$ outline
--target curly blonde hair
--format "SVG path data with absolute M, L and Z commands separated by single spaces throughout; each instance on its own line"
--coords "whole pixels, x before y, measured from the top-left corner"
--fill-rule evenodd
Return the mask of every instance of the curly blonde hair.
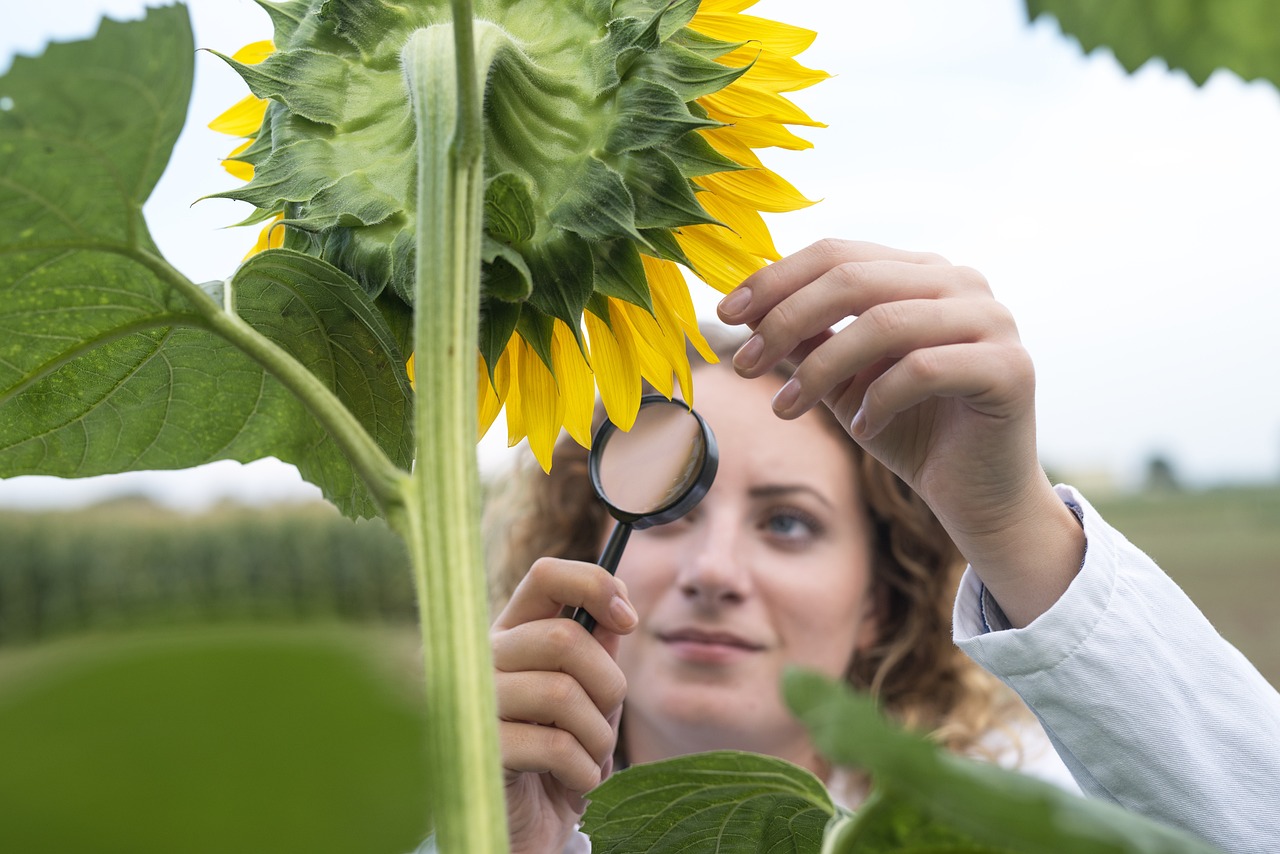
M 858 492 L 865 500 L 872 533 L 871 592 L 877 604 L 877 640 L 853 659 L 845 678 L 855 688 L 872 693 L 888 715 L 906 727 L 926 733 L 953 752 L 997 759 L 987 736 L 1004 729 L 1006 747 L 1018 748 L 1015 721 L 1027 714 L 1014 694 L 965 656 L 951 641 L 951 607 L 965 562 L 929 507 L 898 477 L 854 442 L 825 407 L 818 406 L 830 430 L 848 443 Z M 587 451 L 564 436 L 555 448 L 551 472 L 545 475 L 530 457 L 521 460 L 488 497 L 484 526 L 489 568 L 490 602 L 500 610 L 537 557 L 548 556 L 595 562 L 609 517 L 589 484 Z M 722 328 L 705 328 L 704 335 L 725 364 L 742 340 Z

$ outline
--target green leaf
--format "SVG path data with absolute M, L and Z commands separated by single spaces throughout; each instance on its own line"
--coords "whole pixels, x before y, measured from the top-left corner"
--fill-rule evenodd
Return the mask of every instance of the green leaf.
M 350 60 L 313 50 L 299 49 L 290 51 L 278 50 L 258 64 L 245 64 L 218 52 L 211 51 L 234 69 L 258 98 L 279 100 L 296 114 L 314 122 L 336 126 L 353 118 L 346 113 L 351 99 L 334 95 L 345 94 L 350 80 Z
M 374 299 L 374 304 L 382 315 L 383 319 L 397 344 L 401 354 L 411 353 L 413 349 L 412 331 L 413 317 L 412 309 L 392 293 L 384 292 Z
M 522 311 L 522 305 L 501 300 L 482 298 L 481 302 L 478 347 L 485 361 L 490 382 L 493 382 L 495 369 L 501 356 L 518 324 Z
M 947 826 L 931 820 L 928 814 L 910 799 L 890 796 L 881 791 L 872 794 L 856 813 L 837 816 L 827 827 L 823 854 L 923 854 L 1007 854 L 1007 849 L 999 849 L 979 843 Z
M 290 43 L 309 15 L 311 4 L 310 0 L 254 0 L 257 5 L 267 12 L 271 18 L 276 39 L 281 45 Z
M 664 153 L 674 161 L 682 174 L 689 178 L 729 171 L 742 171 L 748 168 L 719 153 L 708 143 L 702 134 L 686 134 L 686 135 L 672 145 L 664 149 Z
M 671 158 L 660 152 L 650 151 L 635 154 L 629 158 L 625 175 L 626 186 L 634 201 L 636 225 L 641 229 L 660 228 L 679 228 L 686 225 L 703 224 L 723 225 L 708 214 L 697 199 L 689 180 Z
M 654 257 L 680 264 L 691 270 L 693 266 L 676 239 L 671 230 L 658 228 L 644 229 L 643 234 L 648 244 L 646 253 Z
M 729 42 L 716 39 L 686 28 L 675 34 L 671 38 L 670 43 L 679 45 L 709 59 L 717 59 L 743 46 L 746 42 Z
M 571 232 L 561 232 L 556 238 L 537 244 L 532 244 L 526 251 L 526 259 L 534 278 L 534 289 L 527 303 L 547 315 L 562 320 L 573 330 L 579 330 L 581 313 L 594 289 L 594 272 L 591 246 L 586 240 Z
M 516 326 L 520 335 L 531 346 L 554 378 L 555 374 L 553 359 L 553 333 L 554 321 L 551 317 L 526 304 L 522 309 Z
M 107 254 L 80 253 L 20 283 L 16 308 L 8 279 L 0 280 L 0 328 L 24 355 L 0 387 L 0 476 L 34 474 L 79 477 L 133 470 L 186 468 L 221 459 L 249 461 L 272 455 L 294 465 L 348 516 L 375 516 L 376 508 L 346 459 L 303 405 L 257 364 L 204 326 L 204 321 L 136 266 Z M 385 322 L 353 281 L 323 262 L 282 249 L 252 257 L 230 284 L 239 314 L 323 379 L 398 465 L 407 468 L 410 455 L 409 395 L 399 350 Z M 21 346 L 35 338 L 60 345 L 52 353 Z M 92 326 L 78 322 L 82 313 L 93 321 Z
M 405 369 L 406 358 L 385 318 L 356 282 L 323 260 L 288 250 L 274 250 L 253 255 L 237 272 L 231 283 L 237 313 L 256 329 L 279 344 L 330 388 L 395 464 L 407 471 L 412 458 L 411 391 Z M 338 483 L 346 484 L 347 473 L 331 463 L 328 451 L 304 452 L 295 462 L 306 477 L 324 488 L 326 484 L 307 475 L 310 468 L 332 467 Z M 354 496 L 360 492 L 355 484 L 345 488 Z M 321 459 L 314 466 L 310 459 L 314 454 Z
M 184 123 L 193 77 L 193 42 L 185 6 L 151 9 L 142 21 L 123 23 L 105 20 L 93 40 L 50 45 L 42 58 L 17 57 L 0 83 L 0 96 L 8 107 L 0 112 L 0 253 L 10 252 L 15 244 L 109 239 L 138 246 L 143 241 L 140 208 L 157 184 Z
M 668 145 L 692 130 L 717 127 L 720 123 L 695 116 L 678 94 L 669 87 L 636 78 L 624 84 L 619 91 L 617 123 L 611 132 L 606 145 L 608 151 L 618 154 Z
M 595 274 L 595 288 L 598 293 L 637 305 L 652 313 L 653 309 L 650 290 L 639 252 L 630 240 L 616 240 L 592 245 Z
M 691 755 L 633 767 L 614 775 L 589 795 L 590 803 L 581 827 L 591 839 L 593 854 L 738 854 L 742 852 L 769 852 L 775 854 L 819 854 L 824 828 L 836 810 L 823 784 L 808 771 L 777 758 L 730 751 L 721 751 Z
M 271 455 L 293 463 L 349 515 L 372 515 L 376 508 L 350 464 L 313 417 L 281 384 L 220 335 L 233 333 L 220 301 L 233 303 L 241 318 L 294 356 L 332 390 L 395 463 L 407 468 L 409 456 L 409 393 L 399 346 L 383 315 L 353 281 L 323 262 L 282 250 L 256 256 L 227 284 L 210 288 L 217 299 L 189 282 L 158 255 L 140 210 L 162 172 L 186 114 L 193 66 L 191 31 L 185 8 L 168 6 L 130 23 L 104 22 L 94 40 L 50 47 L 42 59 L 19 59 L 0 84 L 14 108 L 0 114 L 0 477 L 30 473 L 77 477 L 132 470 L 185 468 L 218 459 L 252 460 Z
M 901 838 L 970 840 L 983 848 L 940 849 L 1063 854 L 1157 854 L 1205 854 L 1214 850 L 1197 839 L 1107 802 L 1086 799 L 1041 780 L 950 754 L 927 740 L 892 727 L 880 715 L 871 699 L 855 695 L 846 685 L 812 673 L 793 671 L 784 678 L 784 693 L 791 708 L 809 728 L 821 753 L 839 765 L 862 767 L 872 774 L 881 800 L 867 816 L 856 817 L 857 833 L 846 831 L 850 837 L 885 839 Z M 900 829 L 905 816 L 917 826 Z M 861 846 L 841 850 L 863 852 Z
M 723 65 L 703 55 L 673 43 L 668 42 L 658 49 L 639 58 L 633 66 L 630 73 L 635 76 L 669 88 L 686 102 L 718 91 L 743 75 L 750 69 L 750 65 L 735 68 Z
M 1280 4 L 1267 0 L 1025 0 L 1030 21 L 1047 14 L 1056 17 L 1064 33 L 1078 39 L 1086 53 L 1103 46 L 1111 49 L 1119 62 L 1131 73 L 1153 57 L 1163 58 L 1171 67 L 1184 69 L 1197 84 L 1203 84 L 1216 68 L 1228 68 L 1247 81 L 1262 77 L 1280 86 Z
M 485 225 L 487 232 L 497 239 L 511 243 L 523 243 L 532 239 L 536 231 L 536 209 L 528 181 L 512 172 L 506 172 L 487 180 L 485 191 Z
M 575 233 L 589 240 L 603 240 L 619 237 L 629 237 L 642 240 L 635 223 L 635 205 L 621 175 L 595 157 L 589 157 L 577 181 L 570 186 L 550 214 L 551 221 L 561 228 Z
M 532 274 L 523 255 L 514 248 L 485 235 L 482 239 L 482 250 L 481 291 L 484 296 L 512 302 L 522 302 L 530 296 L 533 286 Z
M 324 0 L 318 10 L 318 17 L 332 28 L 336 34 L 350 42 L 369 63 L 379 52 L 386 53 L 385 41 L 389 35 L 404 27 L 406 23 L 418 23 L 410 13 L 416 11 L 413 7 L 383 0 Z

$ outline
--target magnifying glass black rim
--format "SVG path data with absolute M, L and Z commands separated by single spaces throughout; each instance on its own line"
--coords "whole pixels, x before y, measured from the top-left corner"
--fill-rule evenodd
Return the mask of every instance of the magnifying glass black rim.
M 608 419 L 597 429 L 589 456 L 589 476 L 593 488 L 614 518 L 639 530 L 678 519 L 695 506 L 709 491 L 718 467 L 718 449 L 712 432 L 701 415 L 681 401 L 669 399 L 660 394 L 645 394 L 640 401 L 640 408 L 650 404 L 674 405 L 685 409 L 697 420 L 704 444 L 701 466 L 686 488 L 666 504 L 650 512 L 638 513 L 618 507 L 609 501 L 600 478 L 600 461 L 609 438 L 620 429 Z

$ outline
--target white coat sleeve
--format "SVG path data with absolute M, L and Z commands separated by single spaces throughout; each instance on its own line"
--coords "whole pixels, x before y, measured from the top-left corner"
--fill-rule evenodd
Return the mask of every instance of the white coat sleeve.
M 1079 575 L 1056 605 L 1023 629 L 1011 629 L 970 566 L 964 575 L 956 602 L 953 627 L 956 643 L 972 658 L 1011 687 L 1037 715 L 1054 746 L 1086 795 L 1112 800 L 1129 809 L 1193 833 L 1227 852 L 1280 852 L 1280 695 L 1230 643 L 1223 639 L 1185 594 L 1153 561 L 1102 520 L 1078 492 L 1058 486 L 1059 495 L 1082 515 L 1088 550 Z

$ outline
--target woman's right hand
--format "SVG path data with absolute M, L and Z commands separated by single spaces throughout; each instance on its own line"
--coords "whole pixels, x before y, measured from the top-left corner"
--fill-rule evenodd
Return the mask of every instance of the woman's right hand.
M 491 628 L 509 831 L 512 854 L 561 852 L 586 807 L 584 796 L 611 773 L 626 680 L 615 660 L 619 637 L 633 630 L 638 621 L 623 584 L 597 565 L 546 557 L 535 562 Z M 561 614 L 564 608 L 585 607 L 599 623 L 594 636 Z

